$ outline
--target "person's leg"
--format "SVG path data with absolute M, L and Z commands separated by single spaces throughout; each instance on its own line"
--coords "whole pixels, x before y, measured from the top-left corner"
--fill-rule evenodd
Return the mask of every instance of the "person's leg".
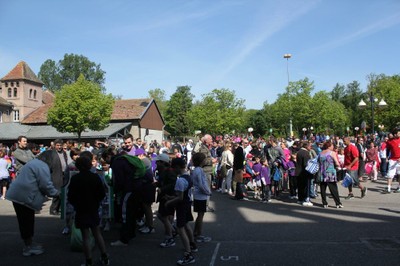
M 227 172 L 226 181 L 226 185 L 228 193 L 232 194 L 232 181 L 233 169 L 231 168 L 232 169 L 228 169 Z
M 151 229 L 152 227 L 153 229 L 153 215 L 151 205 L 151 203 L 143 203 L 142 207 L 143 207 L 145 218 L 146 222 L 145 222 L 147 227 Z
M 134 195 L 131 193 L 127 193 L 124 198 L 124 200 L 122 208 L 122 224 L 120 230 L 120 241 L 126 244 L 128 243 L 131 238 L 135 237 L 136 223 L 136 217 L 135 212 L 136 212 L 134 200 Z
M 336 206 L 342 205 L 341 204 L 341 203 L 338 191 L 338 187 L 336 182 L 331 182 L 327 183 L 328 186 L 331 194 L 335 202 Z M 322 191 L 322 187 L 321 185 L 321 189 Z
M 18 203 L 13 202 L 13 206 L 16 213 L 17 218 L 19 227 L 20 235 L 23 240 L 26 247 L 28 247 L 32 245 L 32 240 L 34 235 L 34 231 L 35 211 Z
M 81 228 L 82 237 L 83 247 L 83 251 L 85 256 L 86 262 L 87 265 L 91 265 L 93 263 L 92 256 L 91 248 L 90 243 L 90 233 L 89 228 Z
M 189 238 L 186 232 L 185 226 L 183 227 L 178 227 L 178 229 L 177 229 L 182 242 L 182 244 L 186 252 L 190 253 L 191 251 Z
M 95 226 L 97 227 L 92 227 L 91 230 L 95 240 L 100 250 L 101 254 L 101 260 L 104 265 L 108 265 L 109 263 L 109 258 L 107 254 L 105 242 L 103 237 L 99 226 Z
M 321 194 L 322 204 L 325 206 L 329 205 L 328 204 L 326 198 L 326 193 L 327 183 L 325 182 L 321 182 L 320 185 Z
M 204 212 L 198 212 L 198 214 L 195 222 L 194 231 L 193 233 L 195 237 L 198 236 L 202 235 L 202 229 L 204 214 Z

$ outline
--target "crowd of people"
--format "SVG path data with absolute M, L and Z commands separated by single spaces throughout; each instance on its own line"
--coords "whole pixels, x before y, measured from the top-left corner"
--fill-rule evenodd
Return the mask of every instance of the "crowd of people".
M 367 180 L 376 181 L 378 177 L 387 179 L 387 187 L 382 193 L 400 192 L 400 186 L 393 189 L 393 181 L 400 173 L 400 130 L 396 129 L 389 134 L 382 136 L 334 136 L 312 135 L 302 139 L 286 138 L 255 138 L 251 134 L 243 136 L 213 136 L 206 134 L 195 141 L 191 139 L 186 142 L 169 141 L 145 143 L 139 138 L 135 139 L 130 133 L 124 136 L 120 145 L 113 145 L 107 141 L 95 140 L 93 148 L 89 143 L 79 143 L 57 139 L 48 146 L 30 144 L 24 135 L 19 137 L 14 147 L 0 147 L 0 170 L 1 198 L 12 201 L 17 216 L 21 237 L 24 241 L 23 256 L 38 255 L 44 252 L 43 247 L 33 241 L 35 213 L 39 212 L 46 197 L 52 197 L 50 215 L 60 215 L 66 221 L 62 233 L 66 235 L 70 234 L 72 225 L 81 230 L 86 265 L 93 265 L 92 252 L 89 243 L 91 231 L 100 250 L 102 263 L 108 266 L 110 262 L 100 229 L 109 230 L 112 221 L 121 224 L 119 238 L 110 245 L 116 247 L 127 246 L 136 233 L 150 234 L 155 232 L 153 221 L 153 203 L 158 202 L 157 218 L 163 223 L 164 237 L 159 247 L 168 248 L 176 245 L 175 238 L 179 234 L 185 251 L 182 258 L 176 262 L 179 266 L 195 263 L 194 253 L 198 251 L 198 243 L 209 242 L 212 238 L 203 234 L 203 221 L 205 213 L 216 211 L 208 204 L 213 191 L 225 194 L 236 200 L 251 200 L 270 204 L 287 196 L 294 202 L 306 207 L 313 207 L 320 192 L 322 208 L 329 208 L 325 189 L 329 188 L 336 209 L 345 207 L 339 195 L 338 184 L 347 176 L 351 179 L 346 200 L 354 198 L 353 188 L 360 188 L 360 199 L 367 195 Z M 313 158 L 318 163 L 318 172 L 309 172 L 308 167 Z M 194 220 L 193 213 L 198 214 Z

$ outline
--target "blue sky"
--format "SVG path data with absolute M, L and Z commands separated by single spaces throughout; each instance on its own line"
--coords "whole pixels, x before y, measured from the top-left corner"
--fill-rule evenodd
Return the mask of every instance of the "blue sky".
M 287 67 L 288 63 L 290 81 L 296 81 L 308 77 L 315 85 L 315 91 L 324 90 L 330 91 L 337 83 L 345 85 L 355 80 L 361 83 L 361 88 L 366 91 L 367 77 L 370 73 L 392 75 L 399 74 L 400 28 L 400 0 L 394 0 L 259 0 L 199 1 L 181 0 L 116 1 L 100 0 L 95 1 L 73 0 L 66 1 L 56 0 L 12 0 L 0 2 L 0 77 L 5 76 L 19 61 L 24 60 L 36 74 L 45 60 L 51 59 L 57 62 L 67 53 L 82 55 L 99 64 L 106 73 L 106 91 L 127 99 L 148 97 L 148 89 L 160 88 L 165 91 L 168 97 L 180 86 L 189 85 L 196 99 L 216 88 L 227 88 L 235 91 L 238 98 L 244 99 L 247 108 L 261 109 L 265 101 L 274 102 L 279 94 L 284 92 L 288 80 Z M 293 54 L 288 62 L 282 57 L 287 53 Z

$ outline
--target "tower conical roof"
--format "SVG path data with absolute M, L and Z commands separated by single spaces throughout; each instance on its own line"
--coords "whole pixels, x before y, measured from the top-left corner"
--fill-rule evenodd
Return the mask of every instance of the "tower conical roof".
M 21 61 L 5 76 L 0 80 L 2 81 L 15 80 L 26 80 L 41 84 L 42 85 L 44 84 L 36 75 L 31 69 L 26 62 L 22 61 Z

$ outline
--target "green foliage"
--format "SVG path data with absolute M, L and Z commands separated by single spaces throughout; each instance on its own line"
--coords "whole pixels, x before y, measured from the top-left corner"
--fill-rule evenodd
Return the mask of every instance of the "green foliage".
M 236 98 L 235 92 L 228 89 L 215 89 L 210 93 L 202 95 L 202 100 L 196 102 L 189 114 L 190 120 L 194 130 L 200 130 L 204 133 L 215 134 L 221 134 L 237 132 L 245 132 L 244 113 L 245 108 L 244 105 L 244 100 Z
M 162 116 L 164 117 L 164 115 L 166 107 L 166 95 L 165 91 L 159 88 L 155 88 L 157 89 L 149 90 L 149 92 L 148 93 L 150 98 L 154 99 L 157 105 Z
M 190 91 L 192 87 L 186 86 L 181 86 L 177 88 L 175 93 L 171 95 L 170 100 L 166 104 L 165 112 L 166 130 L 170 132 L 172 136 L 181 136 L 188 135 L 191 131 L 189 119 L 188 114 L 191 109 L 193 105 L 193 101 L 194 95 Z
M 113 110 L 114 100 L 111 94 L 105 95 L 97 84 L 87 80 L 81 75 L 76 82 L 70 85 L 65 85 L 61 90 L 56 92 L 54 106 L 49 109 L 47 122 L 54 127 L 60 132 L 76 133 L 79 139 L 82 133 L 87 129 L 96 130 L 96 131 L 101 130 L 107 127 Z
M 53 92 L 59 91 L 64 85 L 71 84 L 77 81 L 78 77 L 82 74 L 86 80 L 93 82 L 97 84 L 101 87 L 102 91 L 105 91 L 104 85 L 105 79 L 105 72 L 100 68 L 100 64 L 96 64 L 92 62 L 86 57 L 82 55 L 69 54 L 65 54 L 63 59 L 58 61 L 58 64 L 54 61 L 49 59 L 45 61 L 42 65 L 38 74 L 39 79 L 41 79 L 44 83 L 45 88 Z

